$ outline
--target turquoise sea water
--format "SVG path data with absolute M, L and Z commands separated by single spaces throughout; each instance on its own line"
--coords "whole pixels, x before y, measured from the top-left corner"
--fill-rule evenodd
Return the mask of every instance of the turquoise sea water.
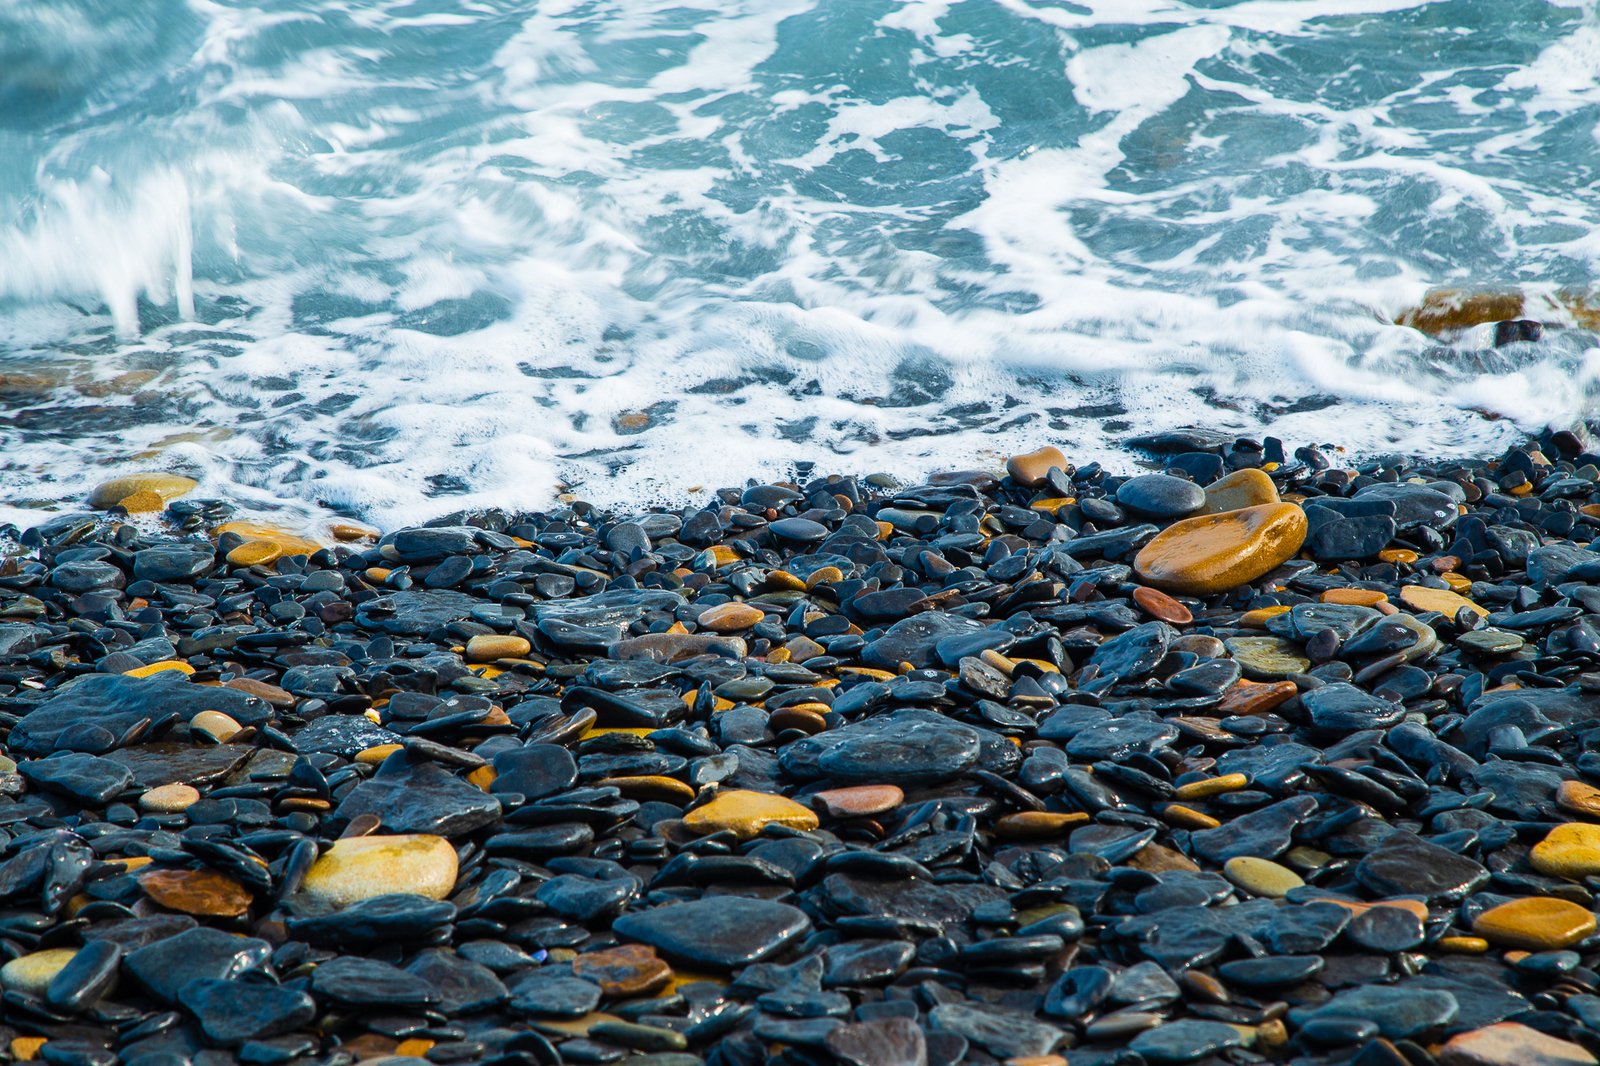
M 1507 0 L 1084 0 L 451 1 L 0 0 L 0 498 L 10 509 L 54 506 L 117 471 L 167 468 L 294 525 L 337 511 L 390 526 L 471 505 L 544 508 L 565 485 L 595 502 L 625 503 L 786 474 L 798 458 L 832 470 L 915 475 L 1053 442 L 1074 456 L 1128 467 L 1125 438 L 1190 422 L 1364 452 L 1486 453 L 1535 428 L 1589 416 L 1600 368 L 1595 339 L 1555 293 L 1590 288 L 1600 253 L 1600 15 L 1590 6 Z M 1435 287 L 1518 287 L 1548 327 L 1541 342 L 1492 350 L 1490 325 L 1432 337 L 1393 321 Z

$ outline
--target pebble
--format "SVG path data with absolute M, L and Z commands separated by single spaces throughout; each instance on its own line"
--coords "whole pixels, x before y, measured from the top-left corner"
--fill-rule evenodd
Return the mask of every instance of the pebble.
M 10 960 L 0 967 L 0 983 L 4 988 L 42 997 L 58 974 L 69 964 L 78 952 L 78 948 L 54 948 L 26 954 Z
M 1529 897 L 1512 900 L 1489 908 L 1472 919 L 1472 932 L 1493 944 L 1532 951 L 1543 951 L 1563 949 L 1578 943 L 1595 932 L 1596 920 L 1592 912 L 1566 900 L 1548 897 Z
M 729 832 L 739 839 L 748 840 L 759 834 L 770 824 L 803 831 L 817 828 L 820 820 L 814 811 L 784 797 L 746 790 L 736 790 L 721 793 L 705 805 L 694 809 L 684 816 L 683 825 L 686 831 L 701 835 Z
M 456 851 L 440 836 L 414 834 L 389 836 L 375 835 L 338 840 L 311 865 L 300 888 L 308 897 L 341 906 L 397 892 L 443 900 L 455 884 L 458 868 Z
M 155 787 L 139 797 L 139 808 L 149 811 L 170 814 L 181 812 L 201 799 L 201 793 L 195 788 L 187 784 L 174 783 Z
M 1578 880 L 1594 873 L 1600 873 L 1600 825 L 1574 822 L 1568 822 L 1554 827 L 1545 837 L 1531 848 L 1528 855 L 1529 864 L 1541 873 Z M 1563 781 L 1563 786 L 1576 783 Z
M 1240 510 L 1249 507 L 1279 504 L 1280 497 L 1272 478 L 1262 470 L 1246 467 L 1218 479 L 1205 486 L 1203 504 L 1200 513 L 1208 515 Z
M 1057 468 L 1064 470 L 1071 465 L 1064 454 L 1058 448 L 1047 446 L 1036 451 L 1010 458 L 1006 465 L 1007 472 L 1016 482 L 1024 486 L 1033 487 L 1043 484 L 1050 469 Z
M 1552 1036 L 1516 1022 L 1503 1022 L 1453 1036 L 1438 1053 L 1441 1066 L 1591 1066 L 1598 1060 L 1582 1045 Z
M 1304 880 L 1290 869 L 1265 859 L 1246 856 L 1239 856 L 1228 860 L 1223 867 L 1223 874 L 1229 881 L 1255 896 L 1276 899 L 1284 898 L 1291 890 L 1304 886 Z
M 1205 595 L 1227 590 L 1257 579 L 1292 557 L 1304 541 L 1306 533 L 1305 513 L 1293 504 L 1278 503 L 1176 521 L 1139 550 L 1132 567 L 1142 580 L 1168 592 Z
M 142 493 L 150 493 L 160 498 L 162 507 L 172 500 L 181 498 L 198 485 L 196 480 L 178 475 L 152 472 L 126 475 L 100 483 L 90 493 L 89 500 L 90 506 L 100 509 L 108 508 L 124 502 L 128 497 Z

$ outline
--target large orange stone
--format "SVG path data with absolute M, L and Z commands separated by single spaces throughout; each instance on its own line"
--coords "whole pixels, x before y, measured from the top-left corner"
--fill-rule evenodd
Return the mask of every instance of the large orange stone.
M 1531 866 L 1540 873 L 1577 880 L 1600 871 L 1600 826 L 1584 822 L 1568 822 L 1557 826 L 1548 833 L 1545 838 L 1531 848 L 1528 858 Z
M 1304 512 L 1295 504 L 1283 503 L 1254 506 L 1220 514 L 1200 516 L 1177 521 L 1152 539 L 1135 557 L 1134 568 L 1142 581 L 1166 590 L 1204 595 L 1226 591 L 1252 581 L 1287 561 L 1300 549 L 1306 537 L 1307 521 Z
M 1558 805 L 1571 812 L 1592 817 L 1600 817 L 1600 790 L 1588 784 L 1574 780 L 1563 781 L 1558 787 L 1555 798 Z
M 1064 454 L 1058 449 L 1052 446 L 1046 446 L 1036 451 L 1012 457 L 1007 463 L 1007 473 L 1019 484 L 1030 487 L 1043 484 L 1050 468 L 1055 467 L 1066 468 L 1068 462 Z
M 654 948 L 640 944 L 625 944 L 615 948 L 580 954 L 572 963 L 572 975 L 598 983 L 607 996 L 636 996 L 657 991 L 672 981 L 673 972 L 666 962 L 657 957 Z
M 729 602 L 711 607 L 697 617 L 697 624 L 702 628 L 719 634 L 747 629 L 761 622 L 766 617 L 760 609 L 741 602 Z
M 785 797 L 746 790 L 735 790 L 722 793 L 708 803 L 687 813 L 683 820 L 684 829 L 697 835 L 706 835 L 729 829 L 741 840 L 748 840 L 759 834 L 765 825 L 775 823 L 796 829 L 809 831 L 818 827 L 819 819 L 815 812 Z
M 1550 897 L 1528 897 L 1501 904 L 1480 914 L 1473 922 L 1472 932 L 1496 944 L 1535 952 L 1564 949 L 1583 940 L 1596 930 L 1596 916 L 1585 908 L 1567 901 Z
M 208 869 L 196 870 L 150 870 L 138 878 L 140 886 L 154 902 L 169 909 L 200 916 L 236 917 L 248 911 L 252 895 L 234 879 Z
M 185 495 L 199 484 L 196 480 L 178 475 L 151 472 L 127 475 L 104 482 L 94 488 L 90 496 L 90 505 L 101 510 L 117 504 L 138 493 L 147 492 L 155 494 L 162 500 L 162 504 Z
M 1280 503 L 1279 494 L 1270 476 L 1258 469 L 1249 468 L 1234 472 L 1217 480 L 1205 487 L 1205 501 L 1199 515 L 1219 514 L 1254 506 Z

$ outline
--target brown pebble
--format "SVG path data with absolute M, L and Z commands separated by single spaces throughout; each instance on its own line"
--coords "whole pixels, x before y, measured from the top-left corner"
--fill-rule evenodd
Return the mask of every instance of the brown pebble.
M 898 807 L 904 800 L 903 789 L 893 785 L 864 785 L 824 791 L 812 794 L 810 800 L 814 806 L 829 817 L 836 818 L 867 817 L 888 812 Z
M 198 916 L 235 917 L 244 914 L 248 909 L 253 896 L 236 881 L 210 869 L 192 870 L 162 869 L 149 871 L 139 876 L 140 887 L 156 903 L 171 910 Z
M 1189 608 L 1171 596 L 1157 589 L 1140 586 L 1133 591 L 1132 598 L 1135 604 L 1153 618 L 1176 626 L 1187 625 L 1193 622 L 1193 616 Z

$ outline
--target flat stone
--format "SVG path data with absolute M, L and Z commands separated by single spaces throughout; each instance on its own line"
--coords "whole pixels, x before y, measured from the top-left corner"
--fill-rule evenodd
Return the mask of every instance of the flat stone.
M 180 671 L 162 671 L 146 679 L 117 674 L 88 674 L 63 685 L 56 695 L 22 717 L 7 739 L 7 749 L 14 754 L 41 756 L 51 754 L 65 738 L 70 746 L 73 728 L 90 723 L 107 731 L 114 738 L 122 737 L 144 721 L 172 720 L 187 721 L 204 709 L 221 710 L 243 724 L 260 725 L 269 721 L 273 710 L 264 701 L 235 690 L 191 683 Z
M 1439 1052 L 1440 1066 L 1592 1066 L 1598 1060 L 1581 1045 L 1555 1037 L 1515 1022 L 1503 1022 L 1452 1037 Z
M 1458 900 L 1488 880 L 1488 871 L 1476 861 L 1408 833 L 1393 833 L 1376 849 L 1368 853 L 1356 867 L 1355 874 L 1362 884 L 1381 896 L 1418 896 L 1430 899 Z
M 1349 908 L 1326 902 L 1313 902 L 1305 905 L 1280 907 L 1273 915 L 1265 932 L 1265 941 L 1272 951 L 1280 955 L 1308 954 L 1323 951 L 1347 926 L 1354 916 Z
M 1400 601 L 1418 613 L 1436 611 L 1452 619 L 1461 608 L 1466 607 L 1483 617 L 1491 613 L 1485 608 L 1455 592 L 1418 585 L 1407 585 L 1400 589 Z
M 25 761 L 18 764 L 17 771 L 35 787 L 70 798 L 85 807 L 100 808 L 133 784 L 133 774 L 122 764 L 84 753 L 70 753 L 39 760 Z
M 836 818 L 869 817 L 889 812 L 900 806 L 904 799 L 904 791 L 895 785 L 862 785 L 812 793 L 809 798 L 813 805 L 829 817 Z
M 1190 609 L 1174 598 L 1156 589 L 1140 586 L 1133 591 L 1132 598 L 1135 604 L 1153 618 L 1174 626 L 1188 625 L 1193 622 L 1193 615 Z
M 531 801 L 555 794 L 571 787 L 576 783 L 578 772 L 577 763 L 567 748 L 557 744 L 536 743 L 496 753 L 493 758 L 495 778 L 490 788 L 491 793 L 517 793 Z
M 465 646 L 465 657 L 468 662 L 479 663 L 487 663 L 507 658 L 515 659 L 527 656 L 531 650 L 531 644 L 527 639 L 518 636 L 491 634 L 481 634 L 471 638 Z
M 1345 932 L 1347 938 L 1363 949 L 1389 955 L 1413 949 L 1422 944 L 1425 937 L 1424 921 L 1411 911 L 1396 907 L 1373 907 L 1353 917 Z
M 1134 679 L 1147 675 L 1165 658 L 1171 642 L 1178 634 L 1166 622 L 1156 621 L 1139 625 L 1100 644 L 1085 665 L 1095 666 L 1101 676 L 1124 679 Z
M 208 1040 L 218 1047 L 236 1047 L 250 1040 L 261 1040 L 293 1031 L 307 1025 L 316 1015 L 316 1002 L 304 992 L 281 988 L 269 984 L 201 978 L 189 982 L 179 990 L 178 1001 L 199 1023 Z
M 1038 1021 L 1030 1014 L 991 1004 L 970 1001 L 961 1003 L 949 1003 L 933 1008 L 928 1014 L 928 1025 L 931 1030 L 956 1033 L 1000 1058 L 1049 1054 L 1068 1040 L 1068 1034 L 1058 1027 Z
M 842 783 L 892 784 L 902 787 L 930 785 L 952 780 L 985 760 L 984 734 L 974 727 L 948 720 L 934 712 L 898 711 L 828 731 L 787 745 L 779 755 L 779 763 L 790 775 L 805 780 L 824 776 Z M 1011 759 L 1020 764 L 1020 752 L 1008 741 L 1001 741 L 1011 748 Z
M 1161 519 L 1178 518 L 1199 510 L 1206 503 L 1206 491 L 1192 481 L 1165 474 L 1145 474 L 1128 479 L 1117 489 L 1116 500 L 1119 505 L 1140 515 Z
M 1585 908 L 1565 900 L 1548 897 L 1528 897 L 1501 904 L 1481 913 L 1472 922 L 1472 932 L 1495 944 L 1532 951 L 1547 951 L 1567 948 L 1583 940 L 1596 931 L 1596 916 Z
M 697 617 L 696 622 L 700 628 L 716 633 L 723 634 L 745 630 L 763 621 L 766 615 L 758 608 L 745 603 L 729 602 L 709 607 Z
M 225 917 L 235 917 L 246 913 L 253 897 L 239 882 L 216 871 L 207 868 L 198 870 L 163 869 L 146 871 L 138 877 L 140 886 L 153 901 L 168 909 L 194 915 Z
M 817 828 L 819 821 L 814 811 L 784 797 L 743 790 L 735 790 L 718 794 L 712 801 L 689 812 L 683 819 L 684 828 L 690 832 L 701 835 L 730 830 L 742 841 L 758 836 L 764 826 L 772 823 L 806 831 Z
M 595 982 L 607 996 L 638 996 L 658 991 L 672 981 L 674 975 L 670 966 L 657 956 L 654 948 L 641 944 L 626 944 L 613 948 L 581 954 L 573 963 L 573 975 Z
M 1065 471 L 1071 466 L 1066 457 L 1060 450 L 1052 446 L 1046 446 L 1036 451 L 1011 457 L 1007 462 L 1006 467 L 1008 473 L 1015 482 L 1026 487 L 1036 487 L 1045 483 L 1046 477 L 1051 468 L 1059 468 Z
M 344 956 L 321 963 L 311 973 L 311 987 L 315 993 L 351 1007 L 419 1008 L 439 1003 L 442 997 L 428 980 L 375 959 Z
M 713 897 L 624 915 L 611 926 L 617 934 L 647 943 L 669 957 L 690 964 L 725 970 L 763 961 L 809 930 L 812 925 L 802 910 L 783 904 L 735 896 Z
M 923 1031 L 914 1018 L 885 1018 L 843 1025 L 828 1032 L 825 1042 L 829 1052 L 847 1066 L 928 1066 L 928 1052 Z
M 35 952 L 10 960 L 0 967 L 0 983 L 5 989 L 19 991 L 35 996 L 43 996 L 53 980 L 71 961 L 78 952 L 78 948 L 54 948 Z
M 1143 1056 L 1148 1062 L 1165 1063 L 1189 1062 L 1244 1043 L 1244 1038 L 1239 1029 L 1226 1023 L 1196 1019 L 1184 1019 L 1158 1026 L 1137 1035 L 1128 1045 L 1129 1049 Z
M 448 896 L 457 878 L 457 855 L 447 840 L 438 835 L 367 836 L 341 839 L 317 859 L 303 880 L 300 891 L 311 898 L 342 907 L 359 901 L 396 893 L 406 893 L 437 900 Z
M 1289 848 L 1294 827 L 1316 809 L 1316 800 L 1309 796 L 1298 796 L 1237 817 L 1217 829 L 1197 831 L 1190 835 L 1194 851 L 1216 863 L 1224 863 L 1235 857 L 1274 858 Z
M 1278 503 L 1179 520 L 1155 536 L 1137 554 L 1132 565 L 1142 581 L 1162 589 L 1196 595 L 1209 595 L 1235 588 L 1273 570 L 1294 555 L 1305 540 L 1307 528 L 1305 513 L 1293 504 Z
M 1405 709 L 1402 704 L 1380 699 L 1348 683 L 1336 682 L 1301 694 L 1301 703 L 1310 717 L 1314 727 L 1329 734 L 1342 736 L 1365 730 L 1386 729 L 1404 720 Z
M 1303 879 L 1291 870 L 1269 860 L 1247 856 L 1240 856 L 1228 860 L 1223 867 L 1224 876 L 1230 881 L 1254 895 L 1269 898 L 1282 898 L 1291 890 L 1305 885 Z
M 407 972 L 424 980 L 441 994 L 438 1010 L 449 1015 L 470 1014 L 493 1008 L 508 1000 L 508 989 L 488 967 L 464 957 L 446 948 L 428 948 L 416 954 L 404 967 Z
M 495 822 L 501 814 L 501 802 L 431 761 L 411 758 L 408 752 L 399 751 L 386 758 L 372 778 L 360 783 L 345 797 L 335 812 L 338 817 L 352 820 L 364 814 L 375 814 L 383 827 L 396 834 L 418 833 L 449 837 L 461 835 Z
M 239 936 L 208 928 L 196 928 L 154 941 L 129 953 L 123 961 L 123 970 L 162 1003 L 175 1004 L 180 989 L 194 979 L 229 980 L 248 970 L 260 969 L 268 963 L 273 949 L 266 941 Z
M 1087 824 L 1091 817 L 1083 812 L 1024 811 L 1003 816 L 995 821 L 994 830 L 997 836 L 1008 839 L 1045 839 L 1065 834 L 1068 830 Z
M 1200 513 L 1204 515 L 1217 514 L 1240 510 L 1248 507 L 1278 504 L 1280 500 L 1276 487 L 1269 475 L 1263 471 L 1255 468 L 1246 468 L 1227 475 L 1205 486 L 1204 501 Z
M 1271 681 L 1284 679 L 1291 675 L 1304 673 L 1312 665 L 1297 645 L 1280 637 L 1266 636 L 1262 637 L 1234 637 L 1225 641 L 1226 648 L 1246 676 L 1257 681 Z
M 286 924 L 290 935 L 295 939 L 319 946 L 348 948 L 365 947 L 391 942 L 421 940 L 445 926 L 455 918 L 457 911 L 453 904 L 412 894 L 398 893 L 362 900 L 331 914 L 311 917 L 291 917 Z
M 1533 868 L 1541 873 L 1578 880 L 1594 873 L 1600 873 L 1600 825 L 1577 822 L 1568 822 L 1557 826 L 1530 850 L 1528 858 Z M 1562 788 L 1580 783 L 1576 782 L 1563 782 Z M 1591 792 L 1597 792 L 1591 786 L 1581 785 Z
M 600 1002 L 602 992 L 599 984 L 573 976 L 544 973 L 536 970 L 514 978 L 508 987 L 510 993 L 509 1008 L 518 1013 L 544 1018 L 583 1018 L 591 1013 Z
M 1558 805 L 1565 810 L 1578 814 L 1594 817 L 1600 817 L 1600 789 L 1586 783 L 1574 780 L 1565 780 L 1557 788 L 1555 797 Z
M 120 476 L 101 483 L 90 492 L 90 506 L 102 510 L 121 503 L 128 497 L 138 493 L 155 493 L 165 503 L 184 496 L 199 484 L 196 480 L 178 475 L 152 472 Z
M 1333 998 L 1314 1008 L 1291 1010 L 1291 1019 L 1308 1019 L 1314 1017 L 1351 1017 L 1367 1019 L 1376 1022 L 1382 1035 L 1392 1040 L 1404 1039 L 1440 1029 L 1450 1023 L 1460 1010 L 1456 998 L 1448 992 L 1389 985 L 1365 985 L 1337 993 Z

